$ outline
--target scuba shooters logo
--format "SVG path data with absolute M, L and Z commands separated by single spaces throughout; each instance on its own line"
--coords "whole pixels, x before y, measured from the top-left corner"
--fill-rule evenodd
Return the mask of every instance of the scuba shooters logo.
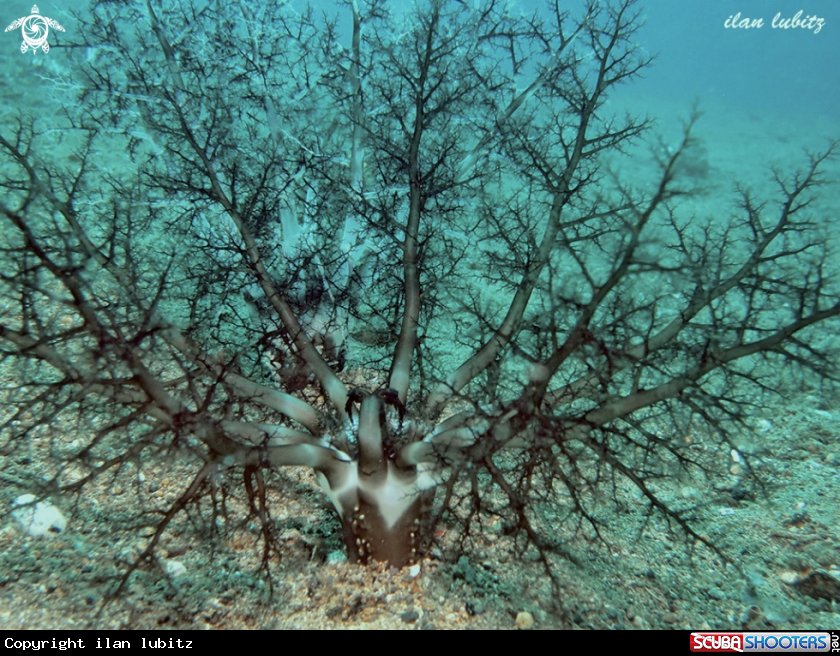
M 690 636 L 690 651 L 695 652 L 767 652 L 800 653 L 840 651 L 831 647 L 837 642 L 836 633 L 807 631 L 790 631 L 786 632 L 692 632 Z
M 704 633 L 691 633 L 691 651 L 696 652 L 715 652 L 720 651 L 743 652 L 743 634 L 739 633 Z

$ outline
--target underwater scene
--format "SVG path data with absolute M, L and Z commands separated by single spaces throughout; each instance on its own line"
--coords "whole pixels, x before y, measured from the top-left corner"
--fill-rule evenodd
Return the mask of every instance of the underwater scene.
M 566 629 L 823 630 L 840 625 L 840 85 L 840 5 L 829 0 L 456 0 L 240 1 L 206 0 L 7 0 L 0 14 L 0 219 L 0 629 Z

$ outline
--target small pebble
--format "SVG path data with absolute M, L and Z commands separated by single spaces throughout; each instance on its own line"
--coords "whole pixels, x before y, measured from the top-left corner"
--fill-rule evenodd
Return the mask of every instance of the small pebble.
M 677 622 L 678 618 L 676 614 L 669 612 L 665 612 L 660 617 L 663 622 L 667 624 L 673 624 Z
M 473 616 L 483 614 L 485 611 L 485 605 L 480 601 L 477 600 L 473 601 L 467 601 L 465 604 L 465 610 L 469 616 Z
M 416 622 L 419 618 L 419 613 L 415 610 L 411 610 L 401 613 L 400 616 L 401 620 L 405 623 L 410 624 Z
M 169 577 L 173 579 L 176 579 L 183 576 L 187 573 L 186 567 L 180 562 L 176 560 L 163 560 L 164 570 Z
M 802 577 L 799 572 L 791 571 L 782 571 L 777 577 L 784 583 L 790 585 L 796 585 L 802 581 Z
M 517 614 L 515 622 L 517 628 L 521 630 L 527 630 L 533 628 L 534 624 L 534 619 L 531 613 L 526 611 L 522 611 Z
M 67 525 L 67 520 L 57 507 L 45 501 L 34 503 L 36 496 L 32 494 L 25 494 L 18 497 L 12 504 L 16 509 L 11 513 L 23 530 L 31 536 L 38 537 L 44 536 L 53 537 L 63 532 Z

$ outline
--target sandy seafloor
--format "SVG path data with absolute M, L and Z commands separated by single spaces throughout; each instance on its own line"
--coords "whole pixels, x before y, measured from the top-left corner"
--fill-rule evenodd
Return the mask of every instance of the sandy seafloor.
M 822 629 L 840 626 L 840 404 L 837 397 L 809 388 L 756 416 L 750 441 L 757 446 L 751 462 L 766 484 L 765 495 L 736 502 L 724 493 L 733 486 L 726 451 L 719 454 L 722 473 L 708 504 L 698 510 L 694 526 L 739 563 L 746 577 L 676 531 L 671 533 L 660 517 L 645 518 L 642 503 L 628 490 L 619 490 L 631 511 L 607 519 L 609 545 L 569 537 L 568 547 L 578 561 L 558 563 L 556 571 L 562 596 L 553 600 L 543 572 L 531 553 L 521 557 L 493 524 L 474 539 L 466 556 L 454 558 L 437 547 L 421 564 L 419 573 L 352 566 L 336 558 L 338 523 L 306 471 L 288 473 L 278 485 L 285 494 L 273 500 L 274 516 L 281 529 L 282 558 L 272 560 L 272 592 L 254 571 L 260 556 L 250 524 L 231 530 L 224 539 L 205 536 L 187 520 L 177 522 L 163 543 L 160 563 L 178 561 L 187 573 L 171 580 L 158 568 L 144 568 L 135 575 L 123 596 L 97 615 L 104 593 L 149 533 L 128 525 L 139 492 L 162 503 L 173 498 L 187 474 L 176 463 L 149 463 L 140 481 L 137 471 L 89 486 L 77 499 L 54 500 L 71 519 L 67 531 L 52 539 L 23 537 L 8 514 L 0 520 L 0 628 L 236 629 L 241 628 L 515 628 L 518 613 L 531 613 L 535 628 Z M 805 164 L 802 150 L 823 148 L 829 137 L 840 137 L 840 126 L 823 116 L 782 115 L 698 100 L 704 114 L 695 131 L 707 148 L 710 167 L 707 195 L 690 200 L 692 212 L 726 219 L 734 210 L 736 180 L 766 195 L 772 190 L 771 165 L 787 172 Z M 37 76 L 54 74 L 60 60 L 43 56 L 36 70 L 25 71 L 23 57 L 7 37 L 0 49 L 0 86 L 4 116 L 18 109 L 34 112 L 47 122 L 55 106 Z M 692 99 L 633 97 L 632 88 L 610 106 L 655 116 L 666 144 L 677 143 L 680 122 L 689 115 Z M 632 183 L 653 172 L 640 148 L 631 165 L 620 170 Z M 1 471 L 37 465 L 14 452 L 0 459 Z M 0 477 L 0 504 L 5 509 L 20 491 Z M 838 186 L 824 194 L 838 222 Z M 811 585 L 792 585 L 810 570 L 818 575 Z

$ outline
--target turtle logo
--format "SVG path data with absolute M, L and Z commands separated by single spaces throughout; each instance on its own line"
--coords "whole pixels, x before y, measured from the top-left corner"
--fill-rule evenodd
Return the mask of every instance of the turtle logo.
M 49 50 L 49 44 L 47 41 L 50 27 L 63 32 L 64 28 L 55 20 L 40 15 L 37 5 L 34 4 L 31 15 L 20 18 L 14 21 L 10 26 L 6 28 L 5 32 L 21 27 L 23 42 L 21 45 L 21 52 L 25 54 L 30 46 L 35 54 L 40 46 L 46 54 Z

